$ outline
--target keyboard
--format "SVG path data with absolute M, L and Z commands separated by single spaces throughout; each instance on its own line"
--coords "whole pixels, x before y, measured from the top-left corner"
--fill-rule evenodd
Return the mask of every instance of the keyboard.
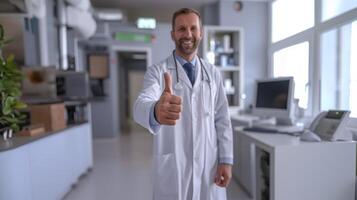
M 276 133 L 280 132 L 276 129 L 272 128 L 255 127 L 254 127 L 247 127 L 243 128 L 243 131 L 257 132 L 262 133 Z

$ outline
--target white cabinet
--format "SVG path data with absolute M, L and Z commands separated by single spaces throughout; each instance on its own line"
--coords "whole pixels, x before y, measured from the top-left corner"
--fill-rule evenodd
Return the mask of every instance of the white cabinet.
M 260 200 L 268 199 L 275 200 L 315 200 L 319 199 L 330 200 L 344 199 L 345 200 L 351 200 L 355 199 L 356 156 L 356 142 L 326 142 L 326 141 L 315 143 L 300 141 L 298 137 L 279 134 L 258 133 L 238 131 L 234 133 L 240 141 L 241 148 L 235 154 L 241 155 L 248 153 L 247 155 L 239 157 L 238 164 L 242 166 L 239 173 L 238 179 L 253 196 L 253 199 Z
M 205 59 L 212 64 L 214 64 L 222 73 L 222 77 L 229 104 L 231 110 L 237 110 L 243 108 L 242 101 L 244 97 L 243 90 L 243 65 L 244 67 L 243 58 L 243 29 L 238 27 L 210 26 L 204 26 L 203 47 L 202 52 L 204 60 Z
M 40 200 L 61 199 L 71 188 L 72 184 L 76 183 L 81 175 L 87 172 L 87 170 L 93 166 L 92 145 L 92 135 L 90 122 L 74 126 L 23 145 L 16 148 L 3 151 L 0 152 L 0 199 L 23 200 Z

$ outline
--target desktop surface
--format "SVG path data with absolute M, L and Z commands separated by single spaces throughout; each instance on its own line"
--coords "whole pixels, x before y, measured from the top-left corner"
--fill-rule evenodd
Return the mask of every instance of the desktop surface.
M 232 125 L 237 126 L 241 126 L 248 127 L 246 131 L 261 132 L 261 133 L 268 132 L 273 133 L 277 132 L 290 134 L 302 132 L 304 128 L 303 124 L 289 125 L 276 125 L 276 120 L 273 118 L 264 118 L 253 115 L 249 115 L 243 114 L 244 115 L 239 115 L 235 114 L 237 115 L 231 115 Z M 252 130 L 247 130 L 250 129 Z M 265 129 L 266 131 L 263 130 Z
M 313 142 L 302 141 L 301 142 L 300 137 L 286 134 L 268 133 L 264 133 L 264 134 L 257 132 L 250 132 L 242 130 L 240 130 L 234 129 L 240 133 L 237 134 L 242 134 L 242 136 L 247 137 L 251 140 L 274 149 L 275 148 L 277 148 L 281 146 L 285 146 L 306 145 L 324 145 L 333 143 L 334 142 L 326 141 L 322 141 L 317 143 Z M 353 141 L 340 141 L 342 142 L 337 142 L 340 143 L 356 143 Z

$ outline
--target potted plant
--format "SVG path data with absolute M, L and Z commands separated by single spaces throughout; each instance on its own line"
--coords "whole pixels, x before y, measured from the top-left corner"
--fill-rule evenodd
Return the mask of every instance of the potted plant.
M 21 92 L 21 83 L 23 76 L 19 68 L 15 64 L 13 55 L 8 56 L 5 60 L 2 55 L 2 47 L 11 41 L 6 39 L 4 35 L 4 28 L 0 23 L 0 134 L 4 134 L 4 139 L 11 136 L 13 131 L 15 132 L 20 130 L 19 124 L 24 120 L 25 116 L 20 113 L 20 109 L 26 108 L 26 104 L 20 100 Z

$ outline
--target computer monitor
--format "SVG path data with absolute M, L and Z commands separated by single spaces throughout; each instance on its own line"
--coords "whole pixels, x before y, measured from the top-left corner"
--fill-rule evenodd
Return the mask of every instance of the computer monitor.
M 294 82 L 293 77 L 282 77 L 280 78 L 276 78 L 260 80 L 256 81 L 256 90 L 255 101 L 253 107 L 253 114 L 258 116 L 269 117 L 275 117 L 277 125 L 292 125 L 293 121 L 293 114 L 292 110 L 294 93 Z

